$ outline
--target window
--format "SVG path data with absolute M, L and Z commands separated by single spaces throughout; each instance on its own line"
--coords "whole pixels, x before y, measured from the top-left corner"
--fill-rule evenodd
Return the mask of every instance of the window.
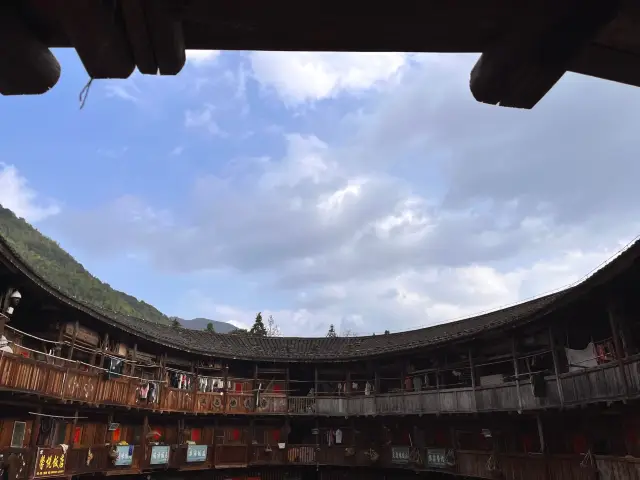
M 16 421 L 14 424 L 11 442 L 11 447 L 15 448 L 19 448 L 23 447 L 24 443 L 24 439 L 26 430 L 26 422 L 22 422 Z

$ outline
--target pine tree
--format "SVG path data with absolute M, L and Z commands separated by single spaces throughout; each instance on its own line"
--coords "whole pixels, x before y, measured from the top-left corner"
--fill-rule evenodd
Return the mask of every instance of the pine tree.
M 267 337 L 267 331 L 262 318 L 261 312 L 258 312 L 253 325 L 249 331 L 250 334 L 260 336 Z
M 174 317 L 171 321 L 171 326 L 174 328 L 179 328 L 181 325 L 178 319 Z
M 337 332 L 336 334 L 335 328 L 333 324 L 331 324 L 329 328 L 329 330 L 327 334 L 327 337 L 337 337 Z
M 212 322 L 208 322 L 205 330 L 212 333 L 215 333 L 215 329 L 213 324 Z

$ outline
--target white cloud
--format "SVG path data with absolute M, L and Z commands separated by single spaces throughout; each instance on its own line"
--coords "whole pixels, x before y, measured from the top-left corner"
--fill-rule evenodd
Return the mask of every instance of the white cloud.
M 15 166 L 0 163 L 0 204 L 6 208 L 10 209 L 18 216 L 23 218 L 30 222 L 37 222 L 54 215 L 60 214 L 60 206 L 50 201 L 44 201 L 40 199 L 38 193 L 29 186 L 28 182 L 19 172 Z
M 197 110 L 193 110 L 189 109 L 185 111 L 185 127 L 190 128 L 203 128 L 213 135 L 224 136 L 225 132 L 219 127 L 213 116 L 214 108 L 213 106 L 208 104 Z
M 192 65 L 199 67 L 209 64 L 217 59 L 221 52 L 218 50 L 186 50 L 187 64 Z
M 409 59 L 408 55 L 399 53 L 335 53 L 285 52 L 252 52 L 250 58 L 255 78 L 266 87 L 274 89 L 287 104 L 294 105 L 336 97 L 342 93 L 358 93 L 375 87 L 380 84 L 395 79 Z
M 184 147 L 182 146 L 176 146 L 175 148 L 171 150 L 170 155 L 175 156 L 181 156 L 184 151 Z
M 332 322 L 339 329 L 366 333 L 398 330 L 451 320 L 517 302 L 571 283 L 591 270 L 638 233 L 640 213 L 640 192 L 636 186 L 640 165 L 634 160 L 639 142 L 633 120 L 640 105 L 640 90 L 574 76 L 567 76 L 535 110 L 524 113 L 475 103 L 468 90 L 468 73 L 474 59 L 466 55 L 446 62 L 441 57 L 255 53 L 250 56 L 255 77 L 292 106 L 374 89 L 378 94 L 359 104 L 358 114 L 345 119 L 328 117 L 343 136 L 342 142 L 301 127 L 305 134 L 284 134 L 285 152 L 282 156 L 251 143 L 245 156 L 261 161 L 236 162 L 233 168 L 216 167 L 198 179 L 179 210 L 160 213 L 141 198 L 130 196 L 98 210 L 65 217 L 68 233 L 96 255 L 143 251 L 151 268 L 186 274 L 210 270 L 229 272 L 237 282 L 260 283 L 249 297 L 257 305 L 231 305 L 204 284 L 189 295 L 189 315 L 250 324 L 257 310 L 273 314 L 286 334 L 323 334 Z M 186 112 L 185 125 L 217 132 L 213 106 Z M 280 121 L 289 126 L 306 114 L 307 124 L 324 132 L 320 103 L 300 116 Z

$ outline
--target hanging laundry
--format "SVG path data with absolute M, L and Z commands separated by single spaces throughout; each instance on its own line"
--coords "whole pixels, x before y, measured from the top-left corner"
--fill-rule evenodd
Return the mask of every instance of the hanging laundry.
M 567 348 L 565 348 L 565 351 L 569 365 L 569 371 L 578 371 L 583 369 L 597 366 L 598 362 L 595 349 L 593 342 L 590 342 L 584 350 L 578 350 Z
M 370 395 L 372 389 L 371 384 L 367 381 L 365 385 L 365 389 L 364 391 L 366 396 Z
M 139 399 L 144 400 L 146 400 L 148 396 L 149 390 L 149 384 L 147 383 L 142 385 L 141 386 L 139 390 Z
M 110 358 L 107 374 L 107 379 L 116 378 L 120 377 L 123 371 L 124 363 L 122 360 L 114 358 Z
M 337 429 L 335 432 L 335 443 L 339 445 L 340 444 L 342 444 L 343 436 L 341 429 Z
M 422 387 L 422 377 L 415 375 L 412 380 L 413 384 L 413 389 L 416 393 L 417 392 L 421 391 Z

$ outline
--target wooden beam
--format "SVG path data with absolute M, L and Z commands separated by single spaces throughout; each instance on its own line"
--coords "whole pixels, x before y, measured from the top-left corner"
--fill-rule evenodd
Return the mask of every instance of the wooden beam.
M 556 376 L 556 381 L 561 408 L 565 407 L 564 406 L 564 397 L 563 386 L 560 378 L 559 377 L 559 364 L 557 350 L 553 329 L 549 326 L 549 344 L 552 356 L 555 378 Z
M 162 75 L 177 75 L 182 69 L 186 61 L 186 55 L 182 24 L 182 16 L 180 11 L 173 8 L 169 0 L 145 0 L 146 22 L 159 72 Z
M 550 13 L 548 22 L 544 25 L 521 28 L 515 26 L 512 32 L 500 39 L 496 46 L 483 53 L 471 72 L 470 85 L 471 91 L 476 100 L 490 104 L 518 108 L 532 109 L 571 66 L 573 59 L 584 49 L 600 30 L 615 18 L 619 9 L 619 2 L 615 0 L 582 0 L 584 1 L 559 2 L 556 11 Z
M 150 35 L 147 25 L 147 21 L 144 4 L 146 0 L 124 0 L 121 4 L 122 13 L 124 20 L 127 34 L 137 68 L 141 73 L 155 75 L 158 73 L 158 65 L 155 57 Z
M 51 89 L 57 82 L 60 76 L 61 69 L 57 60 L 46 45 L 38 39 L 35 35 L 26 25 L 23 20 L 11 6 L 11 2 L 3 2 L 0 9 L 0 94 L 7 95 L 42 94 Z
M 134 71 L 135 65 L 122 20 L 116 7 L 116 2 L 112 0 L 107 1 L 99 0 L 54 0 L 46 4 L 54 17 L 58 19 L 71 43 L 76 50 L 87 72 L 91 78 L 102 79 L 112 78 L 123 79 L 128 78 Z

